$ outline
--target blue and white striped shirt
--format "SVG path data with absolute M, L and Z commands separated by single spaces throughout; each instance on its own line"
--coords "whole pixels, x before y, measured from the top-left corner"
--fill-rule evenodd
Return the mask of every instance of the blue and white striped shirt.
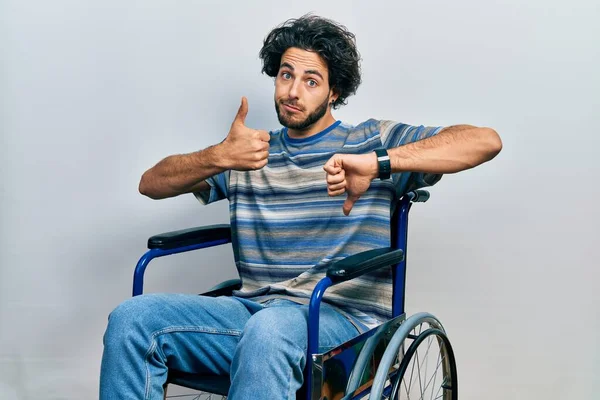
M 323 167 L 334 153 L 364 154 L 383 147 L 389 149 L 433 136 L 440 131 L 441 127 L 412 126 L 395 122 L 370 119 L 356 126 L 346 125 L 339 120 L 323 131 L 310 137 L 301 139 L 290 138 L 285 128 L 271 132 L 268 166 L 256 171 L 227 171 L 209 178 L 210 191 L 195 193 L 196 197 L 204 204 L 227 198 L 230 204 L 230 215 L 234 253 L 237 268 L 243 283 L 242 289 L 235 295 L 247 297 L 284 296 L 303 301 L 309 297 L 315 285 L 323 276 L 330 263 L 362 251 L 390 246 L 390 223 L 391 209 L 399 196 L 408 191 L 435 184 L 442 175 L 409 172 L 392 174 L 390 179 L 372 181 L 370 188 L 355 204 L 349 217 L 343 214 L 342 206 L 346 196 L 329 197 Z M 385 268 L 330 288 L 325 295 L 326 301 L 357 317 L 369 327 L 391 317 L 392 275 L 390 268 Z

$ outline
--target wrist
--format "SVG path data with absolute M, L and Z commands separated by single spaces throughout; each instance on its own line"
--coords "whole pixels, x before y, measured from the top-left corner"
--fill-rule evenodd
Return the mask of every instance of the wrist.
M 213 166 L 223 171 L 231 169 L 231 163 L 228 157 L 229 152 L 228 152 L 226 142 L 222 142 L 212 146 L 206 149 L 211 153 L 209 158 L 212 162 Z
M 389 179 L 391 175 L 392 168 L 391 167 L 391 160 L 389 155 L 386 149 L 376 149 L 374 152 L 376 158 L 377 166 L 377 175 L 376 177 L 382 180 Z
M 379 169 L 378 165 L 377 156 L 374 152 L 372 152 L 368 154 L 369 158 L 369 177 L 371 181 L 377 179 L 379 174 Z

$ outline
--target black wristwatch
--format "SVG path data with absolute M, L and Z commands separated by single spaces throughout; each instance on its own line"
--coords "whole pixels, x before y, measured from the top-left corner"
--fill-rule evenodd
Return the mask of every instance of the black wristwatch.
M 376 149 L 375 152 L 377 156 L 379 176 L 377 177 L 381 180 L 390 178 L 391 170 L 391 165 L 390 158 L 386 149 Z

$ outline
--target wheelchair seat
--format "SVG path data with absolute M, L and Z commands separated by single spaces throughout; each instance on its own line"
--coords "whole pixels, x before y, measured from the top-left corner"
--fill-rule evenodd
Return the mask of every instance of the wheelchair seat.
M 170 369 L 168 376 L 167 382 L 180 386 L 190 388 L 202 392 L 225 396 L 227 395 L 230 385 L 230 381 L 228 376 L 200 376 L 196 374 L 192 374 Z

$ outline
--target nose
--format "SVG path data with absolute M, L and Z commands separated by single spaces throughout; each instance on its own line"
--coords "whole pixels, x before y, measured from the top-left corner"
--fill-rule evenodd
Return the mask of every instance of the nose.
M 297 99 L 299 98 L 299 94 L 301 81 L 296 79 L 292 83 L 289 88 L 289 92 L 288 95 L 290 99 Z

